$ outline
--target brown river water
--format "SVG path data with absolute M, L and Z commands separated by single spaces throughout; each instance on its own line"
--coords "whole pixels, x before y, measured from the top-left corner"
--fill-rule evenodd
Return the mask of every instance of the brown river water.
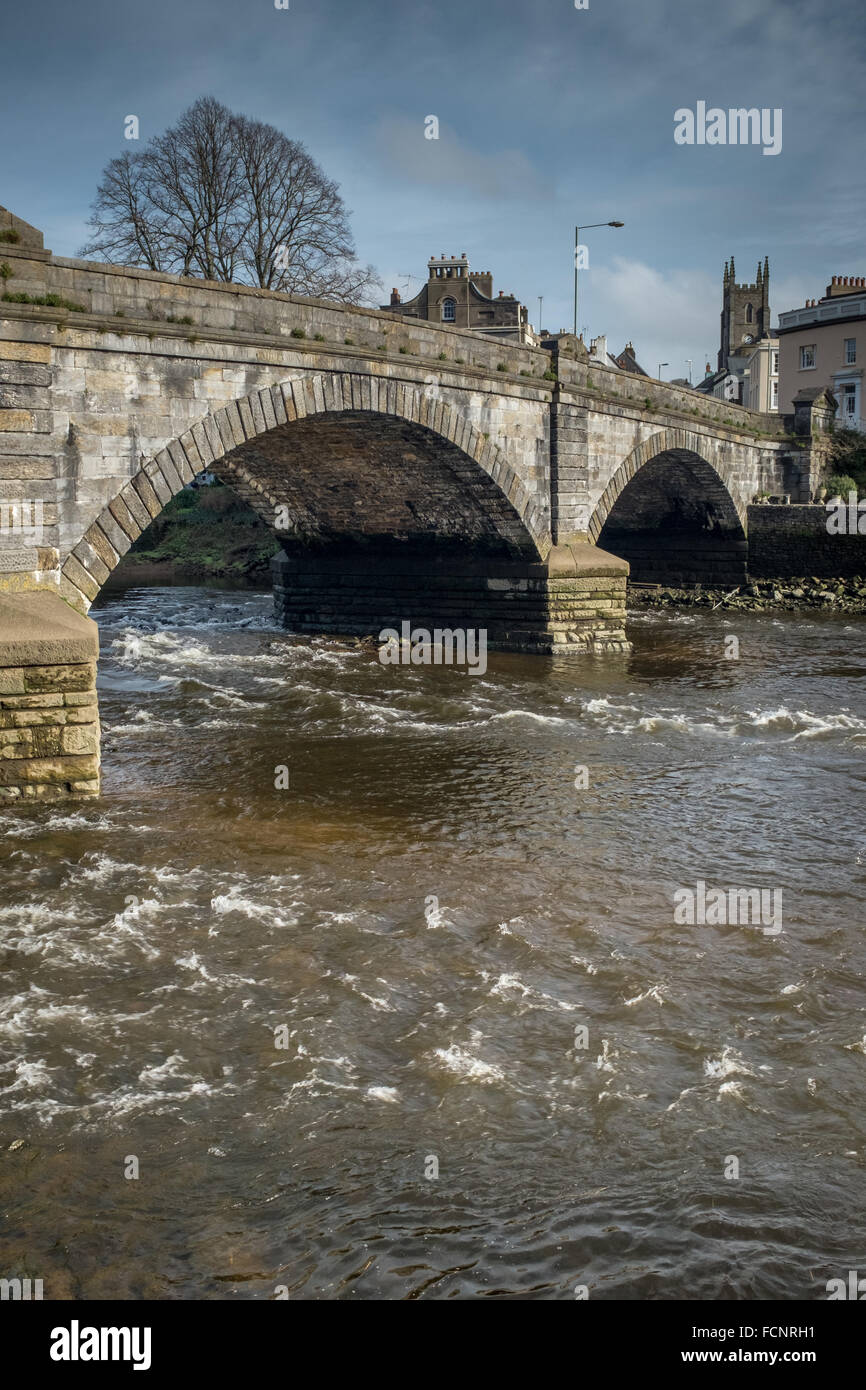
M 0 1275 L 42 1278 L 47 1298 L 271 1299 L 486 1298 L 573 1299 L 580 1285 L 595 1299 L 825 1299 L 826 1280 L 866 1266 L 866 1037 L 863 784 L 866 747 L 866 619 L 689 611 L 632 614 L 632 654 L 570 661 L 491 654 L 485 676 L 445 668 L 388 666 L 351 641 L 294 638 L 274 626 L 269 594 L 186 587 L 110 591 L 98 606 L 104 793 L 98 802 L 2 813 L 0 1062 Z M 783 929 L 773 935 L 756 922 L 676 923 L 673 894 L 696 883 L 782 891 Z M 727 634 L 739 635 L 740 660 L 724 659 Z

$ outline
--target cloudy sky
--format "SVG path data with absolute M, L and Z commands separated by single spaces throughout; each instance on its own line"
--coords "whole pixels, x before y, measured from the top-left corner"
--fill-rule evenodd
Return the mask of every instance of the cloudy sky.
M 663 377 L 699 374 L 718 349 L 722 265 L 734 253 L 739 279 L 752 279 L 759 256 L 770 255 L 772 316 L 821 293 L 832 274 L 866 274 L 864 167 L 866 15 L 862 0 L 589 0 L 585 10 L 568 0 L 293 0 L 286 11 L 262 0 L 41 0 L 41 4 L 8 6 L 4 12 L 0 202 L 40 228 L 54 253 L 73 256 L 85 239 L 90 204 L 104 163 L 125 149 L 124 117 L 138 115 L 142 141 L 163 129 L 196 97 L 206 93 L 299 139 L 342 187 L 362 260 L 374 262 L 386 286 L 416 291 L 430 254 L 466 252 L 474 268 L 492 270 L 495 288 L 518 294 L 538 324 L 538 296 L 544 295 L 543 325 L 552 331 L 571 325 L 573 225 L 620 219 L 626 226 L 587 233 L 590 267 L 582 273 L 580 325 L 618 351 L 629 337 L 648 372 L 664 361 Z M 759 146 L 676 145 L 674 110 L 709 106 L 783 109 L 781 153 L 766 157 Z M 439 140 L 425 139 L 425 117 L 438 117 Z

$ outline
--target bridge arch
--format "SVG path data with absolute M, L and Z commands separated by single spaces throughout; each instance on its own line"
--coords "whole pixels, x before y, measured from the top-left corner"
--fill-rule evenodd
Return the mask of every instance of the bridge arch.
M 731 506 L 745 532 L 747 515 L 746 506 L 739 496 L 732 472 L 724 462 L 708 456 L 715 452 L 710 441 L 703 436 L 682 429 L 670 429 L 658 432 L 636 446 L 614 472 L 595 507 L 588 528 L 591 540 L 597 544 L 603 527 L 616 501 L 641 468 L 662 454 L 683 452 L 690 455 L 712 473 L 725 489 Z
M 62 577 L 84 601 L 76 605 L 86 610 L 127 550 L 174 496 L 202 469 L 214 470 L 272 525 L 277 509 L 285 504 L 286 487 L 274 485 L 275 467 L 267 468 L 265 456 L 277 441 L 293 444 L 296 461 L 298 446 L 315 438 L 310 426 L 320 429 L 330 424 L 351 425 L 357 435 L 365 422 L 380 421 L 380 440 L 396 440 L 395 425 L 404 445 L 422 442 L 441 446 L 443 463 L 461 471 L 463 484 L 474 484 L 476 506 L 487 512 L 491 535 L 512 557 L 537 562 L 545 560 L 552 545 L 548 519 L 501 451 L 433 386 L 420 387 L 382 375 L 320 372 L 295 376 L 270 387 L 262 387 L 207 414 L 143 464 L 93 521 L 62 565 Z M 295 517 L 295 534 L 310 534 L 311 518 Z
M 591 541 L 629 561 L 633 580 L 685 583 L 742 582 L 746 573 L 746 507 L 740 497 L 732 470 L 718 456 L 717 447 L 703 436 L 685 430 L 673 429 L 658 432 L 637 446 L 616 469 L 595 508 L 588 528 Z

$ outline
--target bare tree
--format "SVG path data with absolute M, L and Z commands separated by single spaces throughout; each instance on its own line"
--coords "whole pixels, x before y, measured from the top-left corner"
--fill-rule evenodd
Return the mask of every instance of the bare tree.
M 175 125 L 138 152 L 110 161 L 99 185 L 90 222 L 92 236 L 78 254 L 220 281 L 244 283 L 294 294 L 355 303 L 367 302 L 382 286 L 372 267 L 358 263 L 345 209 L 337 184 L 329 180 L 303 147 L 272 126 L 234 113 L 210 96 L 196 100 Z
M 144 163 L 140 155 L 125 153 L 120 157 L 111 160 L 103 174 L 90 223 L 94 235 L 79 255 L 98 254 L 113 263 L 140 265 L 156 270 L 168 269 L 168 230 L 165 218 L 160 216 L 150 200 Z

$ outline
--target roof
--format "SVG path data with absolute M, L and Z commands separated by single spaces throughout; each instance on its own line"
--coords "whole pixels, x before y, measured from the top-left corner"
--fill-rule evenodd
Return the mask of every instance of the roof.
M 706 393 L 710 393 L 717 384 L 729 377 L 735 380 L 739 380 L 735 372 L 726 367 L 706 377 L 692 388 L 699 392 Z
M 637 362 L 633 345 L 629 341 L 620 354 L 612 359 L 621 370 L 643 376 L 649 375 Z

